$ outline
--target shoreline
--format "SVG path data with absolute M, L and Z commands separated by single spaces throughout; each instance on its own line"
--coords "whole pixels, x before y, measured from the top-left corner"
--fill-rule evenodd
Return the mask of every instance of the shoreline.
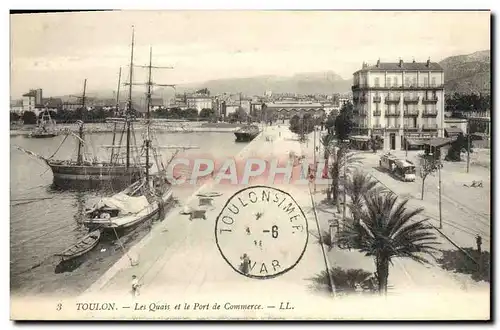
M 190 195 L 182 204 L 177 207 L 172 208 L 166 216 L 166 218 L 156 226 L 146 235 L 129 248 L 126 254 L 122 256 L 110 267 L 93 283 L 89 287 L 79 294 L 79 296 L 84 296 L 102 289 L 122 270 L 129 267 L 129 260 L 128 255 L 139 256 L 140 250 L 150 242 L 154 238 L 155 238 L 162 228 L 161 224 L 168 222 L 168 218 L 178 216 L 178 212 L 186 206 L 190 205 L 192 201 L 196 199 L 198 194 L 205 189 L 209 188 L 214 184 L 211 182 L 207 182 L 200 186 L 193 192 Z M 262 131 L 259 135 L 239 151 L 235 156 L 237 158 L 252 148 L 253 145 L 262 138 L 264 131 Z

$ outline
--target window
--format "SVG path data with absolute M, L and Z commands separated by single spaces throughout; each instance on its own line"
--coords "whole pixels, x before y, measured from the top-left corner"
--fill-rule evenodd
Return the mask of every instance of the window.
M 424 87 L 428 87 L 429 83 L 429 81 L 428 77 L 424 77 Z
M 379 87 L 379 77 L 376 77 L 374 81 L 375 87 Z
M 434 88 L 436 85 L 436 77 L 432 77 L 431 83 Z
M 413 79 L 412 86 L 416 86 L 417 84 L 417 79 L 415 76 Z
M 394 79 L 394 86 L 396 86 L 397 88 L 398 84 L 398 80 L 396 76 Z
M 386 87 L 390 87 L 391 85 L 391 79 L 392 78 L 388 77 L 386 83 Z
M 405 77 L 405 85 L 406 87 L 410 86 L 410 78 L 409 77 Z

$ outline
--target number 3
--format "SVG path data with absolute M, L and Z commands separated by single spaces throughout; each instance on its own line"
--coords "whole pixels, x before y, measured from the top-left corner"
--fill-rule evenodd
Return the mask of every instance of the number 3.
M 57 306 L 56 310 L 59 311 L 62 309 L 62 304 L 60 303 L 58 304 L 57 305 Z
M 272 225 L 272 236 L 273 238 L 277 238 L 278 236 L 278 228 L 275 224 L 273 227 Z

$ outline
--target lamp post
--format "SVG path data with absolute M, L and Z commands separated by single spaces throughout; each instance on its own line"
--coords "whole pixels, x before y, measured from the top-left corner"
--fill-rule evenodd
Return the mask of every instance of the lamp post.
M 313 181 L 314 193 L 316 193 L 316 179 L 314 176 L 317 171 L 316 168 L 316 126 L 314 126 L 313 137 L 313 168 L 314 172 L 313 177 Z
M 469 173 L 470 165 L 470 121 L 468 117 L 467 119 L 467 173 Z
M 438 188 L 439 192 L 439 228 L 442 229 L 442 207 L 441 198 L 442 194 L 441 189 L 441 168 L 442 166 L 441 161 L 439 158 L 438 169 L 438 176 L 439 184 Z

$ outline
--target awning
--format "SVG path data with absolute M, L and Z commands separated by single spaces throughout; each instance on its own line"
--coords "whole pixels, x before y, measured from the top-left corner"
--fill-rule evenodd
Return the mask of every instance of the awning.
M 446 145 L 452 142 L 453 140 L 454 139 L 446 138 L 441 138 L 437 137 L 439 138 L 434 138 L 430 139 L 426 142 L 424 144 L 429 146 L 432 147 L 441 147 Z
M 424 140 L 411 139 L 407 139 L 408 144 L 410 145 L 419 146 L 424 145 L 426 141 Z
M 445 128 L 445 132 L 446 136 L 454 136 L 458 135 L 463 134 L 463 132 L 461 128 L 455 127 L 451 127 L 449 128 Z
M 352 136 L 351 135 L 350 140 L 359 141 L 369 141 L 370 139 L 370 137 L 366 136 Z

